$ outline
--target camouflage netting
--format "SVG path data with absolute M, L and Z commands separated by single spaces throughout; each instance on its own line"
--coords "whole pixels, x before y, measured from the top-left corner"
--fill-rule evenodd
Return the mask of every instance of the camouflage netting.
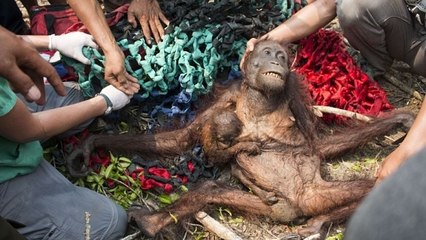
M 147 45 L 139 29 L 133 29 L 127 22 L 125 15 L 115 24 L 111 28 L 116 37 L 118 43 L 126 55 L 126 68 L 129 73 L 136 77 L 141 85 L 140 97 L 144 99 L 150 96 L 165 95 L 172 90 L 184 92 L 194 99 L 210 91 L 219 73 L 227 73 L 232 79 L 232 73 L 238 73 L 238 63 L 244 51 L 247 40 L 253 37 L 258 37 L 274 28 L 298 9 L 305 3 L 291 0 L 285 1 L 240 1 L 232 0 L 211 2 L 198 0 L 186 1 L 163 1 L 161 8 L 172 24 L 166 28 L 167 34 L 160 44 Z M 79 81 L 87 97 L 93 96 L 103 87 L 107 84 L 103 79 L 104 72 L 103 65 L 105 58 L 99 50 L 85 47 L 84 54 L 93 62 L 88 70 L 86 66 L 66 58 L 66 63 L 72 66 L 78 75 Z

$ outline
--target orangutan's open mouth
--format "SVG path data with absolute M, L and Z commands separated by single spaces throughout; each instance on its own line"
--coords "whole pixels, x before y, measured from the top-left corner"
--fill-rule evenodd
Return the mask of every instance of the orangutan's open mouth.
M 267 72 L 262 74 L 269 77 L 272 77 L 277 78 L 282 80 L 283 78 L 281 74 L 274 72 Z

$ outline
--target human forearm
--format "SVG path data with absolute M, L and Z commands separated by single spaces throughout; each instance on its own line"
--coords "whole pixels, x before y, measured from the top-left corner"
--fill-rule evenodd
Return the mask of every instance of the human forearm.
M 318 0 L 311 3 L 300 10 L 294 15 L 283 23 L 265 35 L 265 38 L 271 40 L 275 40 L 285 44 L 293 42 L 305 37 L 319 29 L 319 28 L 323 27 L 336 17 L 336 5 L 335 0 Z
M 44 111 L 36 113 L 30 113 L 23 102 L 18 99 L 16 104 L 8 114 L 0 118 L 0 135 L 14 142 L 23 143 L 35 140 L 39 140 L 46 139 L 57 134 L 64 132 L 77 125 L 104 113 L 107 107 L 106 101 L 100 95 L 89 100 L 64 107 Z
M 68 3 L 76 13 L 90 33 L 94 38 L 96 42 L 104 52 L 106 54 L 111 50 L 115 50 L 116 42 L 114 37 L 107 23 L 103 12 L 97 0 L 86 0 L 82 1 L 78 0 L 68 0 Z
M 40 123 L 40 126 L 43 130 L 43 134 L 45 135 L 40 138 L 40 136 L 36 139 L 44 139 L 49 138 L 56 135 L 64 132 L 90 119 L 92 119 L 98 116 L 103 115 L 107 107 L 106 101 L 102 96 L 97 96 L 86 101 L 63 107 L 41 112 L 35 113 L 33 115 L 36 120 Z
M 18 37 L 21 37 L 24 41 L 28 43 L 35 48 L 40 51 L 43 50 L 48 49 L 49 45 L 49 36 L 41 35 L 21 35 Z
M 99 46 L 102 49 L 105 56 L 105 60 L 104 65 L 105 69 L 104 80 L 129 95 L 136 93 L 140 87 L 137 79 L 130 75 L 126 70 L 124 64 L 124 54 L 117 44 L 100 7 L 97 0 L 86 0 L 84 1 L 72 0 L 67 1 L 82 21 L 92 35 Z

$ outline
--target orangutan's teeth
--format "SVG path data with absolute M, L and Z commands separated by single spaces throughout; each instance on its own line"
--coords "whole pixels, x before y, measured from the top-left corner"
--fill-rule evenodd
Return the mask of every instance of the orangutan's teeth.
M 279 74 L 271 72 L 266 72 L 268 73 L 264 73 L 264 75 L 269 76 L 275 77 L 276 78 L 280 78 L 281 80 L 281 76 Z

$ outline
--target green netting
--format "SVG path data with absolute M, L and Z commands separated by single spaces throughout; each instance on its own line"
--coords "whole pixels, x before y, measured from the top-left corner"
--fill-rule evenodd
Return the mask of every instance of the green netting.
M 239 69 L 237 64 L 244 52 L 247 36 L 243 37 L 244 29 L 238 28 L 238 24 L 211 23 L 205 24 L 202 28 L 184 32 L 180 26 L 185 26 L 186 30 L 190 25 L 189 20 L 185 19 L 170 31 L 159 44 L 147 45 L 143 37 L 137 40 L 125 38 L 117 41 L 119 45 L 126 54 L 125 65 L 128 72 L 133 76 L 137 78 L 141 86 L 141 97 L 146 98 L 153 94 L 165 95 L 172 89 L 179 87 L 196 97 L 208 93 L 212 87 L 218 72 L 226 69 Z M 103 65 L 105 58 L 99 50 L 90 48 L 83 48 L 84 55 L 91 60 L 90 69 L 70 59 L 66 59 L 66 63 L 72 66 L 78 75 L 80 84 L 86 96 L 90 97 L 95 95 L 99 90 L 94 87 L 97 83 L 101 88 L 108 83 L 103 81 L 104 71 Z M 279 0 L 273 7 L 279 9 L 278 14 L 269 18 L 262 16 L 256 20 L 265 22 L 258 23 L 257 27 L 268 27 L 275 26 L 288 17 L 294 12 L 295 4 L 294 0 Z M 264 7 L 270 1 L 256 1 L 257 7 Z M 229 28 L 225 34 L 218 34 L 225 27 Z M 243 1 L 238 1 L 235 6 L 245 4 L 249 4 Z M 222 45 L 228 46 L 223 49 Z M 266 31 L 271 29 L 260 29 Z M 217 46 L 221 48 L 220 53 Z M 257 24 L 253 24 L 254 29 Z

